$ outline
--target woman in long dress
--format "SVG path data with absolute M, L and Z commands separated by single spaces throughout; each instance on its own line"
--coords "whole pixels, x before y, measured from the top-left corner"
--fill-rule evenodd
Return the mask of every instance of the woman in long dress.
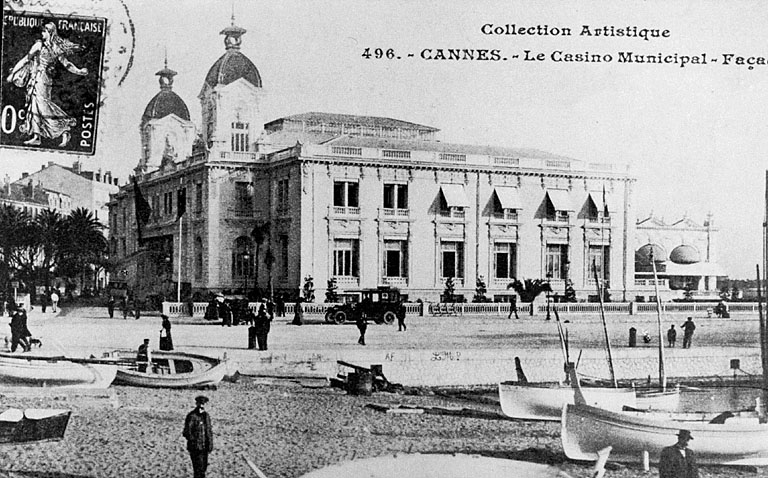
M 67 57 L 72 53 L 81 49 L 81 46 L 59 36 L 55 24 L 47 22 L 42 30 L 42 39 L 35 42 L 28 53 L 13 68 L 6 81 L 26 90 L 25 118 L 20 127 L 21 132 L 32 137 L 23 144 L 32 145 L 41 145 L 41 137 L 52 139 L 62 137 L 60 147 L 67 146 L 71 136 L 70 130 L 76 125 L 76 120 L 65 112 L 52 100 L 51 91 L 53 84 L 53 75 L 57 62 L 62 64 L 68 71 L 76 75 L 85 76 L 89 73 L 87 68 L 78 68 Z

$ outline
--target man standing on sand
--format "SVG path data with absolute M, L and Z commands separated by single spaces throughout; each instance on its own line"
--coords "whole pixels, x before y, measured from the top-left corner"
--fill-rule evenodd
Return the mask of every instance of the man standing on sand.
M 365 318 L 362 314 L 359 314 L 356 319 L 356 325 L 359 331 L 360 335 L 357 343 L 360 345 L 365 345 L 365 334 L 367 330 L 367 322 Z
M 674 346 L 675 348 L 677 332 L 673 323 L 670 328 L 667 332 L 668 346 L 673 348 Z
M 692 320 L 692 317 L 688 317 L 686 322 L 681 326 L 684 330 L 684 334 L 682 348 L 690 348 L 693 335 L 696 328 L 695 324 Z
M 662 451 L 659 466 L 659 478 L 699 478 L 698 470 L 693 450 L 687 448 L 688 442 L 693 439 L 689 430 L 681 429 L 678 433 L 678 440 L 676 444 L 666 447 Z
M 213 449 L 213 439 L 211 421 L 209 415 L 205 410 L 205 406 L 209 400 L 204 396 L 197 396 L 195 399 L 196 405 L 195 409 L 188 413 L 186 417 L 183 433 L 184 438 L 187 440 L 187 449 L 191 457 L 194 473 L 194 478 L 205 478 L 208 462 L 208 455 Z
M 52 312 L 55 313 L 57 312 L 59 297 L 58 293 L 57 293 L 55 288 L 51 291 L 50 297 L 52 308 Z

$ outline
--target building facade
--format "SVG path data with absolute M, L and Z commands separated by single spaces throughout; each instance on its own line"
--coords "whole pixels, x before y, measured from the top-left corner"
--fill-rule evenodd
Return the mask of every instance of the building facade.
M 122 187 L 110 202 L 111 249 L 122 262 L 120 277 L 128 288 L 162 291 L 165 297 L 203 295 L 209 292 L 279 292 L 296 297 L 310 277 L 314 282 L 316 300 L 322 302 L 329 280 L 334 278 L 341 294 L 354 299 L 361 289 L 386 285 L 398 286 L 410 300 L 438 301 L 451 277 L 457 295 L 472 301 L 479 279 L 485 284 L 489 300 L 508 301 L 514 293 L 507 288 L 513 278 L 549 278 L 559 295 L 570 282 L 581 300 L 596 297 L 595 276 L 606 283 L 612 301 L 634 297 L 635 272 L 632 257 L 635 222 L 631 206 L 633 179 L 625 167 L 573 159 L 537 150 L 446 143 L 436 140 L 437 128 L 389 118 L 308 112 L 264 123 L 261 112 L 262 80 L 259 71 L 240 51 L 244 30 L 234 25 L 223 30 L 226 52 L 211 66 L 201 89 L 202 130 L 193 136 L 186 103 L 171 90 L 175 73 L 166 66 L 158 72 L 161 90 L 152 98 L 140 122 L 143 155 L 135 171 L 135 182 Z M 146 222 L 137 220 L 137 191 L 152 210 Z

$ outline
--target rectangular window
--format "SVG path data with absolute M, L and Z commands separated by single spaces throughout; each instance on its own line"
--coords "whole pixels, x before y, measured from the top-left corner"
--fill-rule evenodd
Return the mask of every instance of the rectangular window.
M 159 198 L 159 194 L 158 196 L 157 194 L 152 196 L 151 200 L 152 216 L 155 220 L 159 219 L 161 216 L 161 212 Z
M 284 280 L 288 280 L 288 268 L 289 250 L 288 235 L 283 234 L 278 237 L 280 252 L 278 274 L 279 279 Z
M 203 209 L 203 184 L 197 182 L 195 192 L 195 213 L 202 213 Z
M 386 209 L 408 209 L 408 186 L 405 184 L 384 184 L 384 190 L 383 207 Z
M 385 277 L 398 277 L 402 278 L 407 277 L 407 241 L 394 240 L 392 241 L 384 241 L 384 260 L 383 269 Z
M 353 239 L 338 239 L 334 241 L 334 266 L 333 275 L 345 277 L 359 277 L 359 240 Z
M 594 274 L 592 266 L 594 263 L 597 270 L 597 277 L 602 280 L 607 281 L 609 280 L 609 256 L 610 258 L 609 250 L 610 250 L 609 246 L 590 245 L 588 249 L 587 259 L 588 261 L 587 266 L 588 276 L 589 280 L 594 280 Z
M 516 243 L 494 243 L 494 251 L 495 277 L 499 279 L 510 279 L 516 276 Z
M 289 209 L 289 182 L 288 177 L 284 179 L 280 179 L 277 184 L 277 207 L 278 211 L 285 211 Z
M 249 144 L 248 123 L 234 122 L 232 125 L 232 129 L 231 148 L 233 152 L 249 152 Z
M 252 191 L 251 183 L 246 182 L 235 182 L 235 204 L 236 214 L 240 216 L 246 216 L 251 214 L 253 210 Z
M 442 278 L 454 277 L 455 278 L 463 278 L 464 262 L 464 242 L 441 242 L 441 264 Z
M 340 181 L 334 181 L 334 206 L 339 207 L 352 207 L 356 208 L 359 207 L 359 198 L 358 196 L 359 186 L 357 182 Z
M 173 213 L 173 193 L 171 192 L 167 192 L 165 193 L 164 194 L 164 205 L 163 209 L 164 215 L 172 215 Z
M 566 269 L 568 262 L 568 246 L 566 245 L 555 244 L 555 245 L 546 245 L 546 253 L 545 274 L 548 278 L 557 279 L 566 279 Z

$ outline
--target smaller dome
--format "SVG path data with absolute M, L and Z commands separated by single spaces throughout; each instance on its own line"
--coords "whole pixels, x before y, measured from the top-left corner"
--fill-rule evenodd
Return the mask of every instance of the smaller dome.
M 670 255 L 670 260 L 677 264 L 690 264 L 697 263 L 701 261 L 700 255 L 698 251 L 695 247 L 688 245 L 680 245 L 673 249 Z
M 218 84 L 227 85 L 241 78 L 243 78 L 254 86 L 261 88 L 262 84 L 261 76 L 253 63 L 237 49 L 231 48 L 215 62 L 206 76 L 205 82 L 210 86 L 214 87 Z
M 660 246 L 656 244 L 646 244 L 638 249 L 635 253 L 635 260 L 636 264 L 647 266 L 651 265 L 650 259 L 651 251 L 653 252 L 653 258 L 654 262 L 663 262 L 667 260 L 667 255 L 665 250 Z
M 180 118 L 189 121 L 190 119 L 189 111 L 184 101 L 175 93 L 167 88 L 157 93 L 148 104 L 142 116 L 142 124 L 152 119 L 160 119 L 170 114 L 174 114 Z

